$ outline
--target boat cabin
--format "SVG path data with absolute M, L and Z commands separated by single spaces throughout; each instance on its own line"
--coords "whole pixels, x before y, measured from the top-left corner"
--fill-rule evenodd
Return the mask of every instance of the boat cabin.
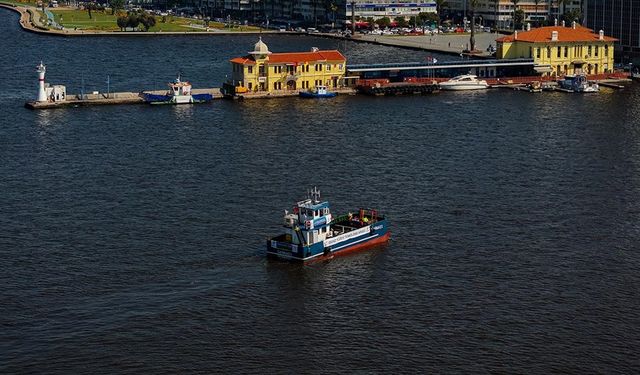
M 173 82 L 169 83 L 169 86 L 171 90 L 171 95 L 176 96 L 184 96 L 191 95 L 191 87 L 192 87 L 190 83 L 186 81 L 184 82 L 181 81 L 180 76 L 178 76 Z
M 297 202 L 293 209 L 293 213 L 285 212 L 284 219 L 285 233 L 287 242 L 306 245 L 324 241 L 328 237 L 330 230 L 330 224 L 332 220 L 329 203 L 326 201 L 320 201 L 320 193 L 316 188 L 308 192 L 309 199 Z

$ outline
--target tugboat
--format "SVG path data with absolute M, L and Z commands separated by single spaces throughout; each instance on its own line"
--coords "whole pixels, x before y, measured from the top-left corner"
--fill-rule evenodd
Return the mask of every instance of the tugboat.
M 333 92 L 328 91 L 326 86 L 316 86 L 316 87 L 307 91 L 301 91 L 299 94 L 300 97 L 305 98 L 328 98 L 335 97 L 337 94 Z
M 378 211 L 370 209 L 358 209 L 355 214 L 351 213 L 336 217 L 331 215 L 329 202 L 320 200 L 320 192 L 315 188 L 308 192 L 308 198 L 298 202 L 294 205 L 292 214 L 285 210 L 283 225 L 285 229 L 285 233 L 267 240 L 267 256 L 286 260 L 307 262 L 305 261 L 326 259 L 338 254 L 342 254 L 378 244 L 387 242 L 390 237 L 386 219 Z
M 213 99 L 213 95 L 209 94 L 192 94 L 192 87 L 190 83 L 186 81 L 181 81 L 179 74 L 178 77 L 172 82 L 167 85 L 171 88 L 166 94 L 162 95 L 147 93 L 143 93 L 142 95 L 145 101 L 151 104 L 182 104 L 205 103 L 209 102 Z

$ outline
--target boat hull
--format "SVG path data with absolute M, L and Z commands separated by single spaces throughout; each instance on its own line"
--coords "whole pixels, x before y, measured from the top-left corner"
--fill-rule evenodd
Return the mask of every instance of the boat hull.
M 267 241 L 267 257 L 298 262 L 306 262 L 322 260 L 366 249 L 370 247 L 388 242 L 391 234 L 387 227 L 386 220 L 383 220 L 328 239 L 322 242 L 308 246 L 296 245 L 289 243 L 278 242 L 272 239 Z
M 155 105 L 161 105 L 168 104 L 172 105 L 181 104 L 190 104 L 207 103 L 213 100 L 213 95 L 209 94 L 199 94 L 179 96 L 161 95 L 145 93 L 143 96 L 144 99 L 147 103 Z
M 299 95 L 302 98 L 331 98 L 336 96 L 337 94 L 332 92 L 328 92 L 324 94 L 320 94 L 307 92 L 300 92 Z
M 440 84 L 440 90 L 460 91 L 477 90 L 481 90 L 488 89 L 488 85 L 450 85 Z

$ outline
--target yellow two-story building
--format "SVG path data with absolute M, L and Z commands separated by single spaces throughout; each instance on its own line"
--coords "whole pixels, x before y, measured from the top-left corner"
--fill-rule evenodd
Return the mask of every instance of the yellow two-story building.
M 249 52 L 247 56 L 230 59 L 232 66 L 232 76 L 230 81 L 224 86 L 233 87 L 234 93 L 253 92 L 271 92 L 285 90 L 291 91 L 311 89 L 317 86 L 325 86 L 331 88 L 337 88 L 345 85 L 344 79 L 346 71 L 346 59 L 338 50 L 319 50 L 315 48 L 308 52 L 278 53 L 270 52 L 267 45 L 260 39 L 255 45 L 253 51 Z
M 513 34 L 496 40 L 497 44 L 496 58 L 500 59 L 523 58 L 533 58 L 537 69 L 545 75 L 560 76 L 567 74 L 599 74 L 612 72 L 614 67 L 614 43 L 617 39 L 606 36 L 602 30 L 595 34 L 591 29 L 574 24 L 568 27 L 562 26 L 553 26 L 536 28 L 525 31 L 517 31 Z

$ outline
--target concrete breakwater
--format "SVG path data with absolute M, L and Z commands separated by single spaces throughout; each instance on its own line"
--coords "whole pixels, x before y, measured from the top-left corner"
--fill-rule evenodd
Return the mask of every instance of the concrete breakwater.
M 68 95 L 64 100 L 50 101 L 29 101 L 25 103 L 25 107 L 31 109 L 49 109 L 71 107 L 109 105 L 138 104 L 142 104 L 146 103 L 142 94 L 147 93 L 161 95 L 166 93 L 166 90 L 149 90 L 138 93 L 132 92 L 93 93 L 87 94 Z M 217 88 L 208 88 L 204 89 L 193 89 L 192 94 L 211 94 L 215 100 L 222 98 L 221 91 Z

